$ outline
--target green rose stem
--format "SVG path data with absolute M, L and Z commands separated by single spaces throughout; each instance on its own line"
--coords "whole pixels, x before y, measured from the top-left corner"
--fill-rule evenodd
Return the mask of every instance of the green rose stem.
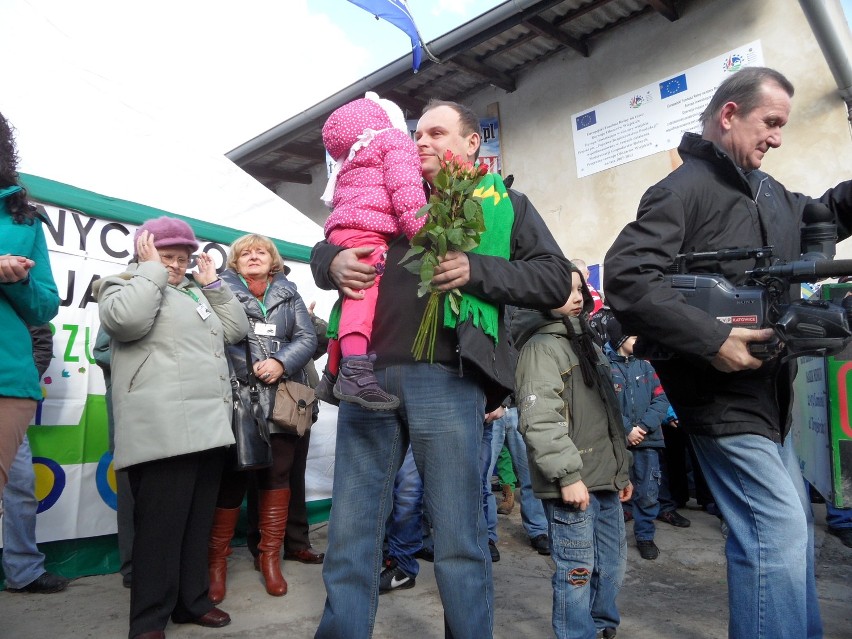
M 485 230 L 480 198 L 472 194 L 487 170 L 485 165 L 476 166 L 447 151 L 441 163 L 441 167 L 433 182 L 433 190 L 428 202 L 418 213 L 418 217 L 426 216 L 425 223 L 411 241 L 411 247 L 400 262 L 408 270 L 419 277 L 418 297 L 430 295 L 411 350 L 414 359 L 434 361 L 434 352 L 443 292 L 434 288 L 431 283 L 439 258 L 451 251 L 466 252 L 479 246 L 481 233 Z M 449 291 L 450 308 L 458 315 L 462 295 L 457 289 Z

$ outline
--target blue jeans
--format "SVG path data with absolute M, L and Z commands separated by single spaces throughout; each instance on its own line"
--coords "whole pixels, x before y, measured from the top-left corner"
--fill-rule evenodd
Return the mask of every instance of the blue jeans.
M 375 374 L 385 390 L 400 397 L 400 407 L 395 411 L 369 411 L 349 402 L 340 403 L 336 448 L 339 467 L 334 479 L 327 552 L 323 568 L 327 597 L 323 616 L 315 636 L 319 639 L 364 639 L 372 634 L 378 602 L 378 591 L 385 524 L 391 509 L 394 480 L 410 442 L 416 464 L 424 483 L 424 500 L 433 525 L 436 579 L 444 608 L 446 635 L 458 639 L 487 639 L 493 635 L 493 588 L 490 557 L 482 510 L 479 455 L 486 398 L 477 381 L 459 375 L 457 370 L 438 364 L 418 363 L 392 366 Z
M 829 528 L 840 530 L 841 529 L 852 529 L 852 508 L 838 508 L 828 501 L 826 501 L 826 523 Z
M 402 464 L 395 478 L 392 514 L 387 530 L 388 555 L 396 560 L 398 567 L 411 577 L 416 577 L 419 572 L 419 564 L 414 555 L 423 547 L 423 483 L 415 463 L 411 447 L 409 447 Z
M 3 518 L 3 544 L 2 563 L 8 588 L 23 588 L 42 575 L 45 571 L 45 557 L 38 549 L 36 543 L 36 520 L 38 501 L 35 496 L 35 477 L 32 462 L 32 454 L 28 439 L 25 435 L 10 469 L 8 481 L 3 492 L 3 500 L 5 512 Z
M 526 445 L 518 429 L 518 413 L 516 407 L 509 407 L 503 417 L 493 422 L 492 431 L 491 465 L 488 474 L 489 479 L 493 474 L 499 455 L 504 443 L 509 450 L 520 490 L 521 502 L 521 518 L 527 535 L 531 539 L 547 533 L 548 525 L 542 501 L 535 497 L 532 489 Z
M 637 541 L 653 541 L 655 532 L 655 520 L 660 510 L 659 497 L 661 473 L 660 469 L 658 448 L 630 448 L 633 455 L 633 462 L 630 469 L 630 478 L 634 488 L 632 499 L 632 510 L 634 518 L 634 536 Z
M 553 592 L 552 626 L 557 639 L 594 639 L 596 632 L 604 628 L 617 628 L 620 622 L 616 599 L 623 582 L 626 566 L 626 539 L 621 505 L 617 492 L 607 491 L 590 492 L 590 504 L 585 512 L 555 499 L 542 500 L 550 527 L 551 553 L 557 569 L 552 578 Z
M 813 559 L 813 524 L 810 503 L 790 438 L 784 447 L 762 436 L 750 434 L 723 437 L 691 436 L 706 481 L 729 528 L 726 549 L 729 596 L 729 638 L 734 639 L 815 639 L 823 636 L 815 583 Z
M 483 433 L 480 450 L 480 456 L 482 503 L 485 524 L 487 528 L 488 539 L 496 544 L 498 540 L 497 531 L 497 523 L 496 500 L 491 489 L 491 477 L 493 473 L 492 454 L 493 422 L 483 424 Z

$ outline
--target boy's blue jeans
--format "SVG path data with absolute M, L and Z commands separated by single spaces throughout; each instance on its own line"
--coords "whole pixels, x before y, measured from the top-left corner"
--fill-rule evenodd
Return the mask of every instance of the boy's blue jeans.
M 620 618 L 616 604 L 616 598 L 623 582 L 626 565 L 626 542 L 621 503 L 616 492 L 608 491 L 590 492 L 590 504 L 585 512 L 555 499 L 543 500 L 550 529 L 551 553 L 557 569 L 552 578 L 553 590 L 552 624 L 557 639 L 593 639 L 598 629 L 619 627 Z
M 658 448 L 630 448 L 633 455 L 633 461 L 630 471 L 630 477 L 634 487 L 632 499 L 632 510 L 634 518 L 634 536 L 637 541 L 653 541 L 655 532 L 655 520 L 660 510 L 659 497 L 661 477 Z

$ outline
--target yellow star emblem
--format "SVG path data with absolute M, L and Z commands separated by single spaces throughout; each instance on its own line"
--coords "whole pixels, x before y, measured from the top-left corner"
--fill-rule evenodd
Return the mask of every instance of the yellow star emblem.
M 498 204 L 501 198 L 499 191 L 498 193 L 492 184 L 487 190 L 483 190 L 481 187 L 474 190 L 473 195 L 480 198 L 485 199 L 489 197 L 493 197 L 494 201 L 494 206 Z

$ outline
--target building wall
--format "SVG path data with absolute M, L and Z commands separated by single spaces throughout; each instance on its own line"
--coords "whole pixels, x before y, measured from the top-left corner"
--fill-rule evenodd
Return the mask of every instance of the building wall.
M 852 166 L 852 139 L 844 105 L 828 67 L 797 0 L 692 0 L 679 3 L 681 18 L 673 23 L 653 11 L 589 43 L 591 54 L 587 59 L 570 50 L 542 63 L 518 79 L 518 89 L 510 94 L 492 87 L 467 100 L 482 117 L 495 102 L 499 106 L 504 175 L 515 175 L 514 188 L 527 194 L 543 216 L 566 255 L 585 259 L 590 264 L 599 263 L 622 226 L 633 219 L 642 193 L 681 163 L 675 150 L 667 151 L 578 179 L 573 147 L 571 115 L 694 66 L 729 50 L 760 39 L 765 65 L 779 69 L 792 81 L 796 89 L 790 122 L 784 130 L 784 146 L 769 152 L 761 166 L 789 188 L 816 196 L 848 176 L 848 167 Z M 327 181 L 324 165 L 315 168 L 311 185 L 286 184 L 278 188 L 278 194 L 321 225 L 328 215 L 319 199 Z M 852 239 L 848 248 L 841 246 L 837 256 L 852 257 Z
M 782 71 L 796 87 L 790 122 L 784 130 L 783 146 L 768 153 L 762 167 L 792 190 L 817 195 L 849 176 L 852 159 L 852 142 L 845 106 L 837 93 L 836 85 L 797 0 L 695 0 L 682 5 L 682 17 L 673 23 L 653 12 L 590 43 L 591 57 L 585 58 L 568 51 L 539 65 L 518 81 L 518 90 L 511 94 L 492 88 L 474 96 L 470 103 L 478 113 L 485 113 L 488 104 L 499 103 L 504 175 L 515 175 L 514 188 L 527 194 L 543 216 L 567 256 L 584 258 L 589 264 L 599 263 L 620 229 L 634 218 L 642 193 L 680 164 L 676 151 L 663 152 L 578 179 L 572 137 L 571 115 L 694 66 L 741 45 L 760 39 L 766 65 Z M 852 255 L 852 246 L 841 247 L 846 256 Z

